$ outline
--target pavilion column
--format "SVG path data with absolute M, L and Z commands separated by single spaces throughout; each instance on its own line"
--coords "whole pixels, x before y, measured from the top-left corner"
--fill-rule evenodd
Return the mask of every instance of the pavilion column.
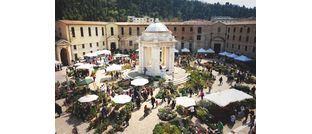
M 143 45 L 139 43 L 139 71 L 140 73 L 144 73 L 144 58 L 143 53 L 144 55 Z
M 170 52 L 171 52 L 170 47 L 166 47 L 166 66 L 168 70 L 170 66 L 169 63 L 171 62 L 170 59 L 170 55 L 171 57 Z
M 159 46 L 156 46 L 152 47 L 152 56 L 151 58 L 153 62 L 152 63 L 152 67 L 153 71 L 152 75 L 155 76 L 159 74 L 160 74 L 160 48 Z
M 174 46 L 170 46 L 172 47 L 169 47 L 169 57 L 168 55 L 169 63 L 169 69 L 168 73 L 170 74 L 174 73 Z
M 61 57 L 60 53 L 61 49 L 62 48 L 58 47 L 56 48 L 57 58 L 56 60 L 61 61 Z

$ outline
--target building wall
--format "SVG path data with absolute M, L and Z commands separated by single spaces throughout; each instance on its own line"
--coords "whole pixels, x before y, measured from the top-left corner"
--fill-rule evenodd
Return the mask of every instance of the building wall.
M 250 57 L 255 58 L 256 54 L 254 50 L 256 49 L 255 36 L 256 38 L 256 24 L 228 24 L 219 22 L 211 24 L 185 24 L 177 22 L 169 23 L 164 23 L 175 37 L 178 42 L 176 44 L 176 49 L 180 50 L 184 48 L 192 48 L 193 52 L 196 52 L 197 49 L 202 48 L 206 49 L 214 47 L 214 43 L 221 43 L 221 51 L 226 51 L 233 52 L 246 55 Z M 99 50 L 106 49 L 111 49 L 111 44 L 114 43 L 116 44 L 116 49 L 122 49 L 120 50 L 129 49 L 135 50 L 138 49 L 138 43 L 136 42 L 138 38 L 149 24 L 150 23 L 144 23 L 140 24 L 136 23 L 121 23 L 123 22 L 116 23 L 112 22 L 103 24 L 65 24 L 58 21 L 57 20 L 55 33 L 58 38 L 66 40 L 71 43 L 71 55 L 75 60 L 75 54 L 79 57 L 85 54 Z M 84 28 L 83 29 L 84 37 L 81 36 L 80 27 Z M 75 37 L 73 37 L 71 29 L 73 26 L 75 33 Z M 91 29 L 91 36 L 89 36 L 88 30 L 89 26 Z M 96 36 L 95 28 L 98 27 L 98 36 Z M 129 34 L 129 27 L 132 31 L 132 35 Z M 111 34 L 111 28 L 113 28 L 114 35 Z M 102 26 L 104 30 L 104 35 L 102 35 Z M 201 27 L 201 33 L 199 33 L 198 28 Z M 139 36 L 137 33 L 137 28 L 139 28 Z M 248 28 L 250 28 L 250 32 L 246 33 Z M 122 27 L 124 32 L 122 36 Z M 248 35 L 248 41 L 245 41 Z M 240 28 L 242 28 L 242 32 L 240 32 Z M 241 36 L 241 40 L 239 40 L 239 36 Z M 132 41 L 132 45 L 130 45 L 130 41 Z M 90 43 L 92 43 L 92 47 L 90 47 Z M 245 47 L 247 47 L 247 51 L 245 51 Z M 233 41 L 233 36 L 236 38 Z M 234 28 L 236 29 L 234 34 Z
M 226 41 L 225 50 L 228 51 L 237 53 L 249 56 L 249 57 L 256 58 L 256 52 L 252 50 L 254 49 L 255 51 L 256 47 L 256 41 L 255 43 L 256 34 L 256 25 L 231 25 L 227 26 L 227 33 L 228 37 L 226 37 Z M 247 34 L 247 29 L 250 28 L 250 32 L 248 33 Z M 242 32 L 240 32 L 240 30 L 242 27 Z M 235 34 L 234 31 L 234 27 L 235 29 Z M 248 38 L 248 41 L 245 39 Z M 246 48 L 247 46 L 247 50 L 246 52 Z M 240 38 L 242 39 L 239 39 Z

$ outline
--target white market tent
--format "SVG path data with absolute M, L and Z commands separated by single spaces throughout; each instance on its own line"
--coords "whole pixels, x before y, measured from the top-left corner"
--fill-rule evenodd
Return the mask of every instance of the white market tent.
M 219 55 L 226 56 L 232 53 L 229 53 L 225 51 L 220 53 L 219 54 Z
M 131 81 L 131 85 L 138 86 L 143 86 L 149 82 L 148 79 L 142 78 L 138 78 L 136 79 L 135 79 Z
M 221 107 L 224 107 L 233 102 L 241 101 L 247 99 L 253 98 L 252 96 L 245 93 L 241 91 L 234 89 L 229 89 L 227 90 L 226 90 L 219 92 L 205 95 L 204 98 L 205 99 L 214 103 Z
M 136 49 L 136 52 L 139 52 L 139 49 Z
M 113 99 L 112 97 L 112 101 L 118 104 L 123 104 L 127 103 L 131 101 L 131 97 L 128 95 L 116 95 Z
M 190 50 L 186 48 L 184 48 L 180 51 L 183 52 L 190 52 Z
M 91 102 L 98 99 L 98 96 L 96 95 L 88 95 L 84 96 L 78 99 L 78 101 L 83 103 L 84 102 Z
M 239 56 L 233 59 L 240 61 L 245 62 L 247 62 L 252 60 L 252 59 L 247 57 L 247 56 L 242 55 L 240 56 Z
M 196 104 L 194 99 L 193 98 L 185 97 L 177 97 L 176 100 L 176 104 L 178 105 L 182 105 L 180 106 L 186 107 L 195 106 Z
M 201 48 L 196 51 L 199 53 L 206 53 L 207 51 L 205 49 Z
M 113 64 L 109 66 L 106 68 L 107 73 L 108 72 L 117 71 L 121 71 L 122 69 L 121 65 Z
M 87 69 L 92 70 L 93 69 L 93 65 L 91 64 L 79 64 L 79 66 L 75 69 Z M 75 65 L 78 64 L 77 62 Z
M 74 64 L 74 66 L 80 66 L 85 64 L 83 63 L 78 63 Z
M 115 58 L 122 57 L 129 57 L 129 55 L 123 54 L 117 53 L 119 54 L 115 54 L 113 57 Z
M 233 53 L 231 54 L 225 55 L 230 58 L 235 58 L 239 56 L 237 55 Z
M 89 57 L 94 57 L 99 56 L 95 53 L 87 53 L 89 54 L 85 54 L 84 56 Z
M 96 52 L 94 52 L 98 55 L 103 55 L 101 54 L 110 55 L 111 53 L 111 51 L 107 50 L 101 50 Z
M 210 48 L 206 50 L 208 54 L 209 53 L 215 53 L 215 51 Z

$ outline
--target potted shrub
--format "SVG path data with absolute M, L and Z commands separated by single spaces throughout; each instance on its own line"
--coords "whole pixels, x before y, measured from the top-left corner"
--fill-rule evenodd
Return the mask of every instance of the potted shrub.
M 168 121 L 173 119 L 178 115 L 176 113 L 169 108 L 161 108 L 158 110 L 158 114 L 157 114 L 159 118 L 160 119 L 164 121 Z

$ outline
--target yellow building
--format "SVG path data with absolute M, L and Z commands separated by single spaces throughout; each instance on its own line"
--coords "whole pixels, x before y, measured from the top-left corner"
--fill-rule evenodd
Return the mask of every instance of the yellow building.
M 63 61 L 61 62 L 65 65 L 71 64 L 71 62 L 88 53 L 97 51 L 98 50 L 107 49 L 113 51 L 117 49 L 124 50 L 134 50 L 138 49 L 138 44 L 137 40 L 138 38 L 150 23 L 144 22 L 145 23 L 125 22 L 107 22 L 85 21 L 60 20 L 56 22 L 56 60 Z M 224 51 L 227 51 L 245 55 L 256 59 L 256 20 L 249 20 L 226 22 L 215 22 L 200 20 L 192 20 L 194 21 L 174 22 L 163 22 L 168 28 L 177 41 L 176 45 L 176 49 L 180 50 L 184 48 L 187 48 L 194 52 L 200 48 L 206 49 L 210 48 L 214 49 L 217 53 Z

